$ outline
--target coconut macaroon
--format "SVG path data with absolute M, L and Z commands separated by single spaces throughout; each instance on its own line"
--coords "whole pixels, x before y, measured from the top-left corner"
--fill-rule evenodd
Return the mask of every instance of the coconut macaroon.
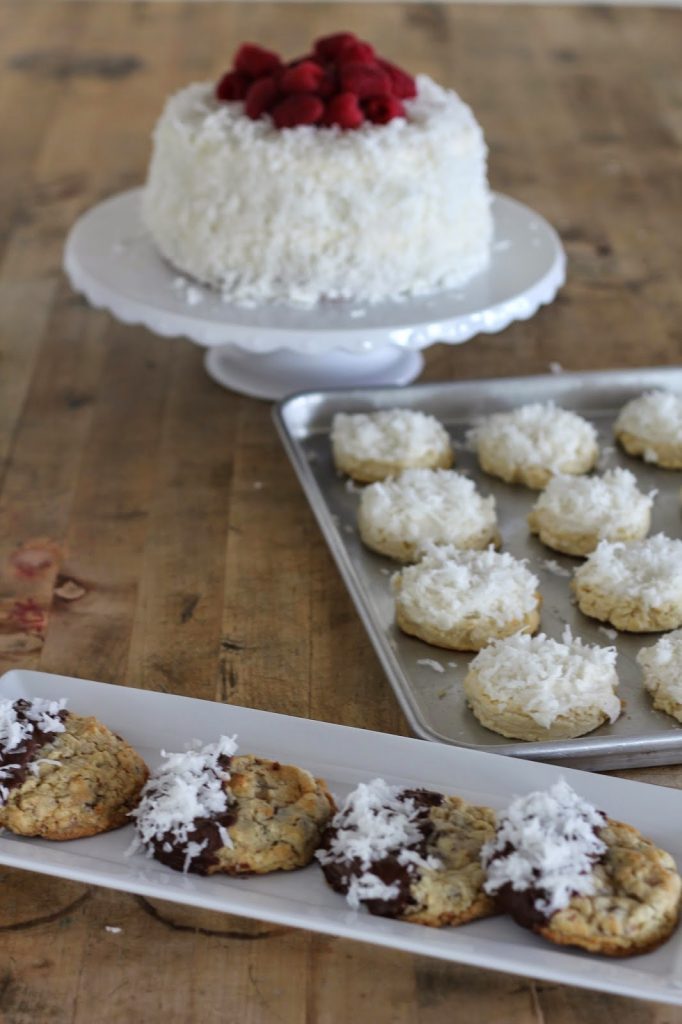
M 673 858 L 631 826 L 613 820 L 583 799 L 562 779 L 548 790 L 534 792 L 514 800 L 498 818 L 496 838 L 482 848 L 482 862 L 488 875 L 483 889 L 495 897 L 499 909 L 508 912 L 518 923 L 557 944 L 575 946 L 600 955 L 629 956 L 655 948 L 670 936 L 678 921 L 682 883 Z
M 640 650 L 636 659 L 642 669 L 644 678 L 644 686 L 651 695 L 654 708 L 665 712 L 682 723 L 682 630 L 678 630 L 662 637 L 652 646 Z
M 371 484 L 362 492 L 358 513 L 359 532 L 364 543 L 373 550 L 403 562 L 416 561 L 429 543 L 454 545 L 459 548 L 485 549 L 491 544 L 498 545 L 500 541 L 493 497 L 482 497 L 470 479 L 453 471 L 438 469 L 409 469 L 397 477 Z
M 614 425 L 615 436 L 628 453 L 665 468 L 682 469 L 682 395 L 660 390 L 653 390 L 642 395 L 626 404 L 620 412 Z
M 591 553 L 603 539 L 613 542 L 640 539 L 646 536 L 650 528 L 652 507 L 656 491 L 644 495 L 638 488 L 635 476 L 629 470 L 614 468 L 599 476 L 578 478 L 561 474 L 551 479 L 529 513 L 528 522 L 531 532 L 538 534 L 543 543 L 554 550 L 570 555 L 581 556 Z
M 571 584 L 581 611 L 590 617 L 609 622 L 619 630 L 635 632 L 652 632 L 676 629 L 682 625 L 682 542 L 660 533 L 643 540 L 620 543 L 601 542 L 583 565 L 576 570 Z
M 492 639 L 507 636 L 520 631 L 532 633 L 538 628 L 540 603 L 539 582 L 523 563 L 507 553 L 499 553 L 491 548 L 485 551 L 460 550 L 451 546 L 440 547 L 430 546 L 425 556 L 418 564 L 404 568 L 391 579 L 396 596 L 396 621 L 402 631 L 437 646 L 457 650 L 478 651 Z
M 475 445 L 481 469 L 509 483 L 519 483 L 533 489 L 543 489 L 554 475 L 561 473 L 574 475 L 586 473 L 594 466 L 598 457 L 597 435 L 593 426 L 577 414 L 560 408 L 551 402 L 524 405 L 509 412 L 496 413 L 481 420 L 468 434 L 468 438 Z
M 434 417 L 417 410 L 399 409 L 382 410 L 372 413 L 338 413 L 333 417 L 331 435 L 333 456 L 336 468 L 359 482 L 368 483 L 383 480 L 409 468 L 448 468 L 453 465 L 454 456 L 450 438 L 444 426 Z
M 535 637 L 521 634 L 491 642 L 472 661 L 464 681 L 464 691 L 472 712 L 485 727 L 506 737 L 527 740 L 544 740 L 576 737 L 592 731 L 607 721 L 614 722 L 621 713 L 621 703 L 615 692 L 619 682 L 616 672 L 616 648 L 585 645 L 566 627 L 562 643 L 541 634 Z

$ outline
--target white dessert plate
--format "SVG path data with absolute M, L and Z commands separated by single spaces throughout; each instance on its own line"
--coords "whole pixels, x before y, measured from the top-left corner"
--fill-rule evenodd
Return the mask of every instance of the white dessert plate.
M 182 697 L 15 669 L 0 678 L 0 697 L 15 699 L 21 697 L 68 698 L 72 710 L 96 716 L 134 745 L 152 767 L 159 761 L 159 749 L 179 750 L 190 740 L 213 741 L 220 733 L 237 734 L 241 750 L 301 765 L 327 781 L 337 798 L 359 782 L 380 776 L 393 784 L 426 787 L 459 794 L 471 801 L 502 808 L 514 795 L 550 786 L 562 776 L 582 795 L 612 816 L 632 823 L 682 862 L 682 792 L 568 769 L 411 739 Z M 0 838 L 0 864 L 185 904 L 278 923 L 477 966 L 639 998 L 682 1005 L 682 929 L 656 951 L 626 960 L 611 960 L 549 945 L 504 917 L 493 918 L 456 929 L 435 929 L 379 918 L 349 908 L 343 899 L 328 888 L 317 865 L 289 874 L 239 878 L 184 876 L 138 854 L 126 858 L 132 826 L 100 836 L 62 843 L 16 837 L 4 832 Z
M 531 318 L 543 304 L 551 303 L 565 279 L 565 256 L 557 233 L 540 215 L 508 196 L 493 196 L 494 236 L 490 266 L 462 287 L 404 301 L 362 305 L 348 301 L 320 303 L 312 307 L 272 304 L 249 307 L 224 301 L 218 292 L 187 279 L 161 258 L 142 225 L 139 212 L 141 188 L 111 197 L 86 212 L 74 225 L 65 244 L 64 267 L 74 289 L 83 294 L 94 307 L 103 308 L 125 323 L 141 324 L 161 336 L 183 336 L 210 349 L 205 359 L 208 372 L 223 385 L 260 397 L 281 397 L 294 391 L 329 386 L 348 386 L 410 383 L 421 371 L 423 361 L 418 351 L 439 341 L 457 345 L 481 333 L 497 333 L 514 321 Z

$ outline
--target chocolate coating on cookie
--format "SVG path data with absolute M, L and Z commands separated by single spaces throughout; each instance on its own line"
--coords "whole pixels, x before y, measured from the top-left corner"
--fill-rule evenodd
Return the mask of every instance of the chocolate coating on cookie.
M 52 742 L 57 734 L 64 731 L 64 724 L 69 714 L 60 702 L 19 699 L 13 702 L 2 702 L 0 709 L 1 729 L 0 748 L 0 803 L 4 802 L 12 789 L 20 787 L 26 779 L 42 748 Z

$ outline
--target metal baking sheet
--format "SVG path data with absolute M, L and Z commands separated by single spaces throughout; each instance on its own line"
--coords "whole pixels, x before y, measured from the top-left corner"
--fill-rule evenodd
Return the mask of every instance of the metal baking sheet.
M 292 396 L 275 407 L 275 421 L 285 447 L 370 638 L 411 727 L 422 738 L 470 748 L 593 769 L 612 769 L 682 762 L 682 726 L 671 717 L 652 709 L 635 657 L 641 647 L 655 642 L 659 634 L 619 634 L 582 615 L 570 599 L 569 584 L 573 569 L 583 561 L 551 551 L 528 532 L 526 516 L 538 492 L 506 484 L 480 471 L 474 454 L 466 449 L 465 433 L 475 417 L 548 398 L 587 417 L 599 431 L 601 470 L 620 465 L 633 470 L 643 491 L 657 490 L 651 530 L 679 538 L 681 521 L 680 491 L 682 473 L 657 468 L 626 455 L 615 445 L 611 427 L 620 406 L 646 389 L 661 387 L 682 393 L 682 368 L 657 368 L 587 373 L 559 373 L 534 377 L 490 379 L 417 385 L 412 387 L 316 391 Z M 616 645 L 624 711 L 618 721 L 577 739 L 536 742 L 511 741 L 482 727 L 466 706 L 461 684 L 472 656 L 438 649 L 401 633 L 395 625 L 390 579 L 398 564 L 363 547 L 356 528 L 359 487 L 335 472 L 328 433 L 334 413 L 368 411 L 397 406 L 421 410 L 437 417 L 450 431 L 456 452 L 456 469 L 469 474 L 483 493 L 495 495 L 504 550 L 526 560 L 540 580 L 543 599 L 541 630 L 559 640 L 566 624 L 588 644 Z

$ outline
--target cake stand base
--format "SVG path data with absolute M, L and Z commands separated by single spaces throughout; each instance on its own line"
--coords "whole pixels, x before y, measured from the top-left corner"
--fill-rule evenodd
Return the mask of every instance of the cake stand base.
M 415 380 L 423 369 L 424 361 L 420 352 L 389 345 L 382 349 L 365 353 L 353 353 L 337 350 L 314 354 L 302 354 L 286 349 L 258 354 L 232 344 L 208 348 L 204 358 L 205 371 L 218 383 L 227 388 L 252 397 L 271 400 L 278 400 L 298 391 L 335 387 L 406 385 Z

